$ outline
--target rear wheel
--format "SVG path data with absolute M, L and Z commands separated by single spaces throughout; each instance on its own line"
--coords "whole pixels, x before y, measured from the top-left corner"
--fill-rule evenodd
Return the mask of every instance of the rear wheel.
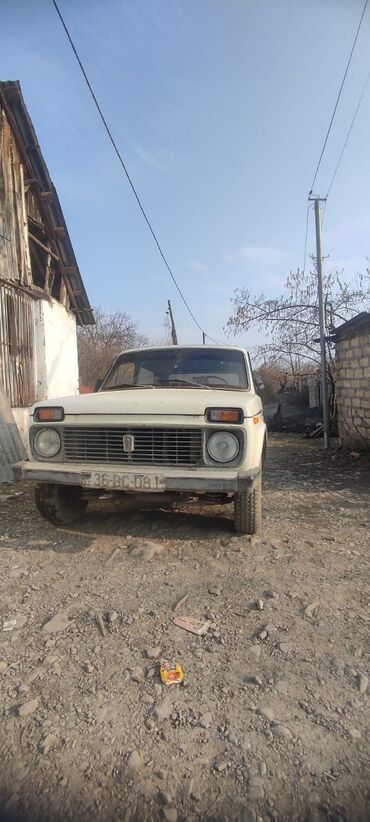
M 247 490 L 236 494 L 234 504 L 234 521 L 236 532 L 252 535 L 260 532 L 262 523 L 262 472 L 252 481 Z
M 87 505 L 87 501 L 81 498 L 81 488 L 74 486 L 67 486 L 43 483 L 36 486 L 35 491 L 35 502 L 38 510 L 42 517 L 55 525 L 68 525 L 74 523 L 84 514 Z

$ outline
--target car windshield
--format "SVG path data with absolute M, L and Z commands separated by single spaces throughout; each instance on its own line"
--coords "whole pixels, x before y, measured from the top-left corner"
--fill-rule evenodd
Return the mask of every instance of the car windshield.
M 144 350 L 120 355 L 114 363 L 102 384 L 100 391 L 133 388 L 137 387 L 174 388 L 209 388 L 243 390 L 248 389 L 248 379 L 245 359 L 241 351 L 229 349 L 180 348 Z

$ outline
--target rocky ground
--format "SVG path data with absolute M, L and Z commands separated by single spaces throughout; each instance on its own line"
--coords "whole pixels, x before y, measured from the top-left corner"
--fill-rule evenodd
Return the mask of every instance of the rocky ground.
M 133 503 L 126 509 L 105 498 L 90 505 L 85 519 L 73 528 L 55 529 L 36 514 L 29 485 L 0 488 L 0 802 L 2 819 L 145 820 L 264 820 L 301 820 L 338 822 L 369 819 L 368 650 L 369 621 L 366 554 L 369 550 L 369 511 L 370 461 L 345 457 L 337 450 L 324 455 L 321 443 L 272 435 L 265 473 L 264 529 L 260 539 L 234 536 L 230 509 L 141 510 Z M 158 657 L 163 655 L 182 664 L 186 683 L 168 690 L 160 683 Z M 210 622 L 205 636 L 195 636 L 172 624 L 174 614 Z M 174 605 L 188 595 L 175 613 Z

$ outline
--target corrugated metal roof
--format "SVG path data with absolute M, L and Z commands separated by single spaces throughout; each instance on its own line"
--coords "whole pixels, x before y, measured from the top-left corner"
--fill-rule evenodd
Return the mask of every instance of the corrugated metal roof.
M 335 341 L 337 339 L 343 336 L 355 335 L 360 329 L 365 328 L 370 328 L 370 313 L 365 311 L 364 311 L 337 327 L 331 338 Z
M 12 482 L 14 478 L 12 467 L 14 464 L 26 458 L 26 452 L 17 426 L 9 404 L 6 398 L 4 390 L 0 384 L 0 483 Z
M 50 246 L 58 257 L 60 272 L 66 284 L 72 309 L 75 312 L 79 325 L 94 324 L 94 317 L 82 279 L 69 235 L 59 199 L 42 154 L 33 125 L 27 110 L 18 81 L 0 82 L 0 104 L 3 108 L 15 136 L 27 177 L 32 185 L 38 208 L 48 228 Z

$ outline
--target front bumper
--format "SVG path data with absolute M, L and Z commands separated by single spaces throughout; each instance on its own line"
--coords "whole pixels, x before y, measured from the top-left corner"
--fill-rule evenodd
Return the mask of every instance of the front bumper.
M 198 493 L 233 493 L 246 490 L 252 481 L 261 471 L 260 467 L 248 470 L 226 469 L 222 471 L 206 468 L 157 468 L 141 466 L 126 466 L 120 469 L 117 465 L 116 473 L 136 475 L 141 474 L 154 476 L 160 474 L 164 479 L 164 491 L 178 491 Z M 29 461 L 19 462 L 14 468 L 17 480 L 29 480 L 40 482 L 82 486 L 82 474 L 101 472 L 114 469 L 104 465 L 81 465 L 46 463 L 40 463 Z M 97 486 L 106 489 L 106 485 L 102 484 Z

